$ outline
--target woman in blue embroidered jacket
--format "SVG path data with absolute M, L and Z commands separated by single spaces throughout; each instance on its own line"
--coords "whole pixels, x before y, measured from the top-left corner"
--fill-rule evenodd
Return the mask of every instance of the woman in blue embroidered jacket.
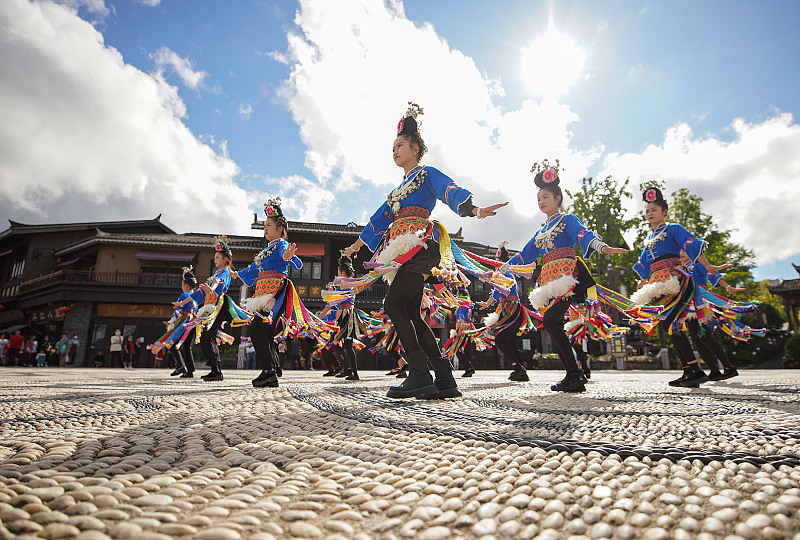
M 282 371 L 279 361 L 275 339 L 277 326 L 285 309 L 287 298 L 286 291 L 288 283 L 287 276 L 290 264 L 298 270 L 302 268 L 302 262 L 295 254 L 297 248 L 296 244 L 288 242 L 288 223 L 280 207 L 280 198 L 269 199 L 265 206 L 264 235 L 268 242 L 267 246 L 255 256 L 253 264 L 233 274 L 249 287 L 256 286 L 253 294 L 245 303 L 245 309 L 255 314 L 249 326 L 251 340 L 256 353 L 257 365 L 262 371 L 251 383 L 256 387 L 278 387 L 278 377 Z
M 581 302 L 586 299 L 586 293 L 595 283 L 584 262 L 576 258 L 574 247 L 577 243 L 586 259 L 596 251 L 611 255 L 625 252 L 625 248 L 613 248 L 604 243 L 599 236 L 585 228 L 581 222 L 574 214 L 564 213 L 562 209 L 563 194 L 559 185 L 558 168 L 559 162 L 552 168 L 546 159 L 541 165 L 534 165 L 531 171 L 536 173 L 534 181 L 539 190 L 537 197 L 539 209 L 548 216 L 546 223 L 527 244 L 524 248 L 508 261 L 499 271 L 507 271 L 507 265 L 531 263 L 542 255 L 543 261 L 539 282 L 540 286 L 530 292 L 529 298 L 533 307 L 544 311 L 543 324 L 548 333 L 567 372 L 565 379 L 550 387 L 554 391 L 581 392 L 585 390 L 586 378 L 576 363 L 571 343 L 564 330 L 563 318 L 573 301 Z
M 640 278 L 637 291 L 630 298 L 637 304 L 655 303 L 665 307 L 660 317 L 661 323 L 671 335 L 671 340 L 685 373 L 679 378 L 668 383 L 672 386 L 696 387 L 709 379 L 699 367 L 688 338 L 682 330 L 694 298 L 698 293 L 693 275 L 682 268 L 679 254 L 683 249 L 691 262 L 702 264 L 709 272 L 716 273 L 718 268 L 710 264 L 703 254 L 706 245 L 704 241 L 695 237 L 679 224 L 666 222 L 668 206 L 660 190 L 653 181 L 643 185 L 643 200 L 646 204 L 645 217 L 653 229 L 644 242 L 644 248 L 638 261 L 633 268 Z M 688 330 L 694 335 L 697 330 L 693 324 Z
M 409 367 L 409 375 L 400 386 L 391 388 L 386 396 L 395 398 L 414 397 L 428 397 L 439 398 L 460 396 L 449 361 L 443 358 L 431 329 L 419 314 L 425 280 L 440 263 L 440 250 L 438 233 L 429 218 L 437 200 L 444 202 L 451 210 L 461 216 L 482 218 L 495 215 L 494 211 L 508 203 L 481 208 L 474 206 L 470 192 L 458 186 L 448 177 L 433 167 L 423 167 L 418 163 L 428 149 L 419 133 L 416 117 L 423 112 L 417 104 L 409 103 L 410 107 L 405 116 L 399 123 L 393 147 L 394 163 L 405 171 L 401 184 L 388 195 L 387 200 L 373 215 L 356 242 L 345 250 L 347 255 L 354 255 L 365 243 L 377 256 L 376 263 L 387 263 L 391 261 L 401 265 L 398 270 L 386 275 L 392 281 L 383 305 L 403 345 Z M 428 371 L 429 359 L 436 375 L 435 382 Z
M 207 363 L 211 370 L 208 374 L 200 377 L 207 381 L 219 381 L 224 379 L 221 370 L 221 364 L 217 342 L 217 334 L 224 323 L 232 320 L 233 302 L 227 294 L 231 279 L 232 252 L 225 238 L 218 238 L 214 245 L 215 251 L 213 262 L 216 268 L 215 273 L 188 296 L 199 306 L 203 306 L 198 312 L 198 316 L 207 316 L 216 313 L 213 319 L 204 323 L 210 325 L 203 330 L 200 339 L 200 346 Z M 173 304 L 178 307 L 188 302 L 188 299 Z

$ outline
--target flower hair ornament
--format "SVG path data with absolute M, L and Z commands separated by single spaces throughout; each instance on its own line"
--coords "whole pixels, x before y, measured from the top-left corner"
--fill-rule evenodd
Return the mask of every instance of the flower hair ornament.
M 555 160 L 555 165 L 550 164 L 549 159 L 545 159 L 540 163 L 535 163 L 531 168 L 531 172 L 535 174 L 534 183 L 540 189 L 549 185 L 556 186 L 560 184 L 559 171 L 561 171 L 560 163 L 558 159 Z
M 642 199 L 645 203 L 654 202 L 665 202 L 661 189 L 664 183 L 654 180 L 648 181 L 640 184 L 640 188 L 642 191 Z
M 508 251 L 506 247 L 509 243 L 508 241 L 502 241 L 498 248 L 496 252 L 496 257 L 499 261 L 502 258 L 507 258 L 508 256 Z
M 264 205 L 264 211 L 267 218 L 274 218 L 278 219 L 284 217 L 284 214 L 281 209 L 281 197 L 275 197 L 269 199 Z
M 188 266 L 182 267 L 182 279 L 186 279 L 187 275 L 191 275 L 193 278 L 193 267 L 194 266 L 190 265 Z
M 214 242 L 214 247 L 215 251 L 222 253 L 225 257 L 231 258 L 232 254 L 227 237 L 222 235 L 215 237 Z
M 424 109 L 414 102 L 408 102 L 409 107 L 397 125 L 397 134 L 398 136 L 402 134 L 420 136 L 419 127 L 422 123 L 416 119 L 424 114 Z

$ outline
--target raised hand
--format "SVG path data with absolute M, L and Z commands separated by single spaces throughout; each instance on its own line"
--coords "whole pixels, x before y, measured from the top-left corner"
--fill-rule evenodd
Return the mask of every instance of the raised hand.
M 476 217 L 480 219 L 487 217 L 496 215 L 496 211 L 501 208 L 509 204 L 508 201 L 504 203 L 496 204 L 485 207 L 481 207 L 477 209 L 476 213 Z
M 607 246 L 603 249 L 603 253 L 609 255 L 615 255 L 627 252 L 628 250 L 624 248 L 619 247 L 615 247 Z

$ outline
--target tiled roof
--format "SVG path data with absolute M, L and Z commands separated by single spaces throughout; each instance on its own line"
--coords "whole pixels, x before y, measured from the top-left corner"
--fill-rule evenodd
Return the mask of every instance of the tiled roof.
M 210 249 L 217 235 L 200 233 L 172 234 L 118 233 L 110 233 L 99 230 L 95 236 L 87 238 L 66 246 L 55 252 L 54 256 L 58 257 L 63 256 L 90 246 L 102 244 L 144 246 L 176 248 Z M 259 250 L 264 246 L 264 237 L 236 236 L 229 235 L 227 238 L 232 249 L 248 249 Z
M 155 218 L 148 220 L 113 221 L 97 222 L 69 223 L 54 223 L 30 225 L 9 220 L 10 227 L 4 231 L 0 232 L 0 239 L 13 234 L 37 234 L 52 232 L 64 232 L 97 229 L 122 229 L 143 226 L 155 226 L 163 230 L 164 233 L 174 233 L 174 231 L 160 221 L 161 213 Z

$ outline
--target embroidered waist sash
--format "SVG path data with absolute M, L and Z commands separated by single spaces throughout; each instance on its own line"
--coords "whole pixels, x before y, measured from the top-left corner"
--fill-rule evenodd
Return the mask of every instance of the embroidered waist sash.
M 274 295 L 279 290 L 282 283 L 286 276 L 280 272 L 272 270 L 263 271 L 258 274 L 253 297 L 259 297 L 269 294 Z
M 430 225 L 429 216 L 430 218 L 430 212 L 424 208 L 412 206 L 408 206 L 400 209 L 395 215 L 394 219 L 389 231 L 389 238 L 392 239 L 405 234 L 414 234 L 421 230 L 426 230 Z
M 539 280 L 541 286 L 545 285 L 565 275 L 573 276 L 577 276 L 577 262 L 575 252 L 573 247 L 566 247 L 552 250 L 543 256 L 543 265 Z
M 666 281 L 673 277 L 673 270 L 680 265 L 680 259 L 677 257 L 670 257 L 658 260 L 652 263 L 650 268 L 651 272 L 651 276 L 647 283 L 661 282 Z
M 206 294 L 204 302 L 204 305 L 216 305 L 217 302 L 219 297 L 220 296 L 213 292 Z

